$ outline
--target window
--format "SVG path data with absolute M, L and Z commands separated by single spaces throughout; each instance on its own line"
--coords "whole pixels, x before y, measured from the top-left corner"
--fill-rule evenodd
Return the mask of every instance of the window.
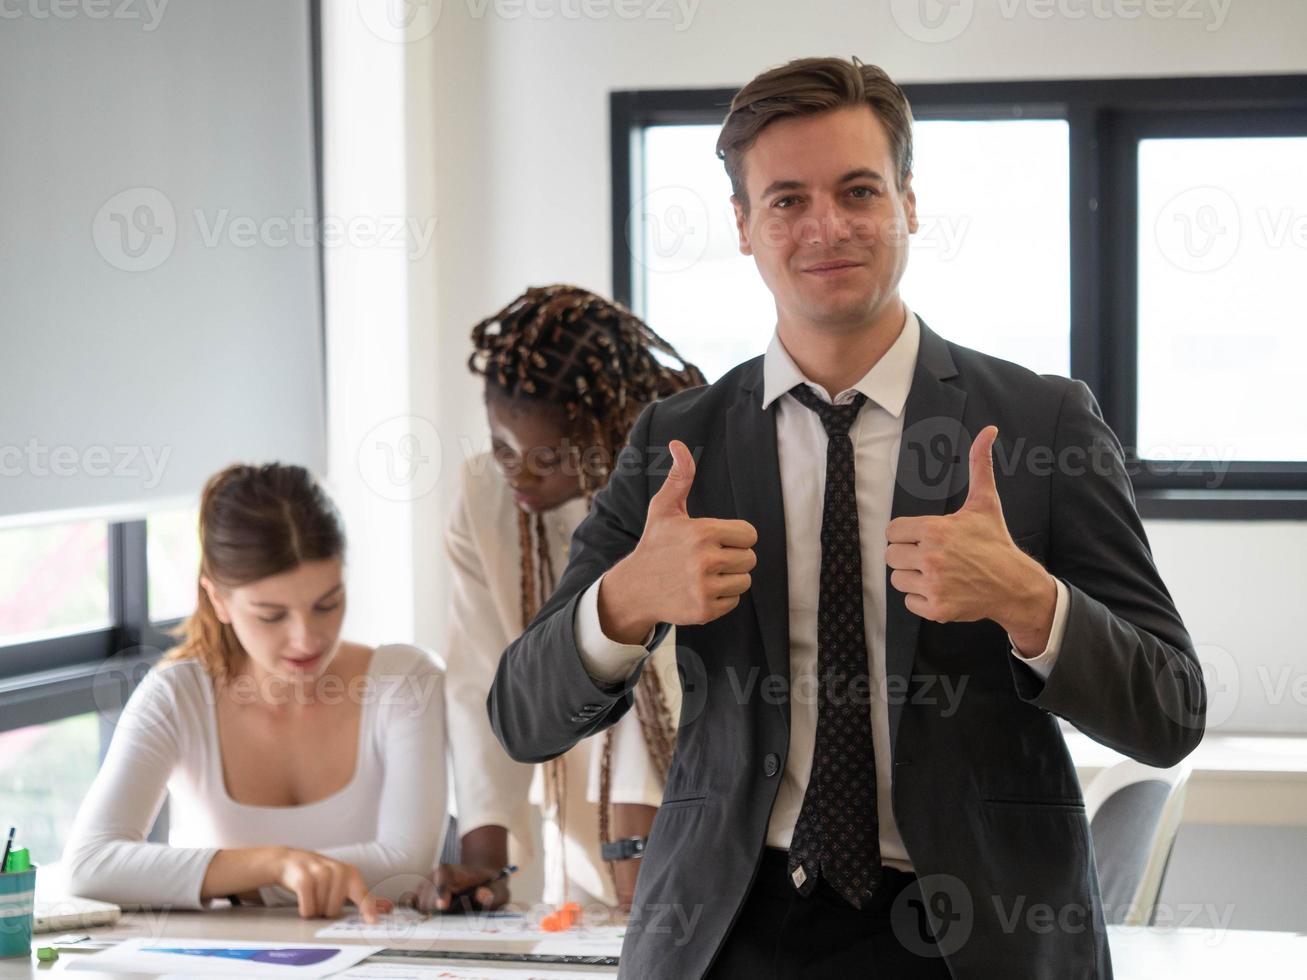
M 901 293 L 907 305 L 929 322 L 937 319 L 950 340 L 1024 365 L 1038 372 L 1065 375 L 1070 371 L 1070 270 L 1068 136 L 1065 120 L 921 121 L 914 127 L 914 187 L 918 200 L 919 231 L 912 241 Z
M 1125 449 L 1141 513 L 1146 517 L 1295 518 L 1307 517 L 1307 439 L 1293 377 L 1307 352 L 1298 292 L 1307 240 L 1307 76 L 1272 76 L 989 82 L 903 86 L 915 112 L 914 181 L 920 223 L 901 288 L 906 303 L 946 338 L 1043 371 L 1085 380 Z M 774 306 L 750 259 L 738 253 L 727 180 L 713 148 L 732 90 L 613 92 L 612 97 L 614 292 L 714 380 L 732 365 L 762 352 L 775 326 Z
M 107 526 L 102 520 L 60 524 L 46 524 L 0 530 L 0 644 L 10 644 L 48 634 L 77 632 L 107 626 L 110 620 L 107 551 Z
M 115 523 L 81 522 L 10 528 L 0 532 L 0 816 L 13 825 L 38 864 L 58 860 L 81 800 L 94 777 L 111 728 L 103 668 L 108 657 L 124 656 L 130 688 L 139 681 L 160 653 L 176 641 L 150 622 L 147 604 L 147 553 L 157 555 L 164 616 L 181 605 L 167 589 L 182 574 L 194 589 L 193 557 L 188 559 L 186 526 L 194 528 L 193 513 L 164 513 L 156 519 Z M 147 526 L 156 531 L 157 539 L 147 548 Z M 113 697 L 130 695 L 129 688 L 113 689 Z M 190 555 L 196 550 L 191 532 Z
M 147 550 L 149 585 L 149 611 L 151 623 L 163 623 L 189 616 L 195 607 L 199 560 L 198 511 L 195 507 L 152 514 L 147 521 Z
M 915 134 L 917 164 L 912 181 L 922 208 L 902 289 L 905 300 L 919 315 L 951 325 L 950 338 L 1024 364 L 1038 371 L 1065 374 L 1069 371 L 1068 200 L 1066 123 L 1060 120 L 919 122 Z M 644 193 L 631 217 L 641 236 L 636 256 L 640 286 L 637 312 L 712 380 L 766 349 L 776 323 L 773 300 L 749 258 L 739 253 L 728 179 L 715 153 L 717 124 L 649 127 L 643 141 Z M 976 297 L 993 293 L 992 283 L 1021 283 L 1021 303 L 977 304 Z M 970 163 L 963 171 L 951 164 L 960 158 Z
M 0 587 L 0 624 L 0 732 L 25 728 L 84 713 L 96 706 L 93 688 L 97 669 L 110 657 L 116 655 L 151 660 L 176 640 L 150 622 L 147 599 L 147 521 L 102 522 L 10 528 L 0 533 Z M 169 534 L 182 520 L 164 517 L 157 547 L 165 558 L 184 563 L 184 542 L 171 549 Z M 193 569 L 185 577 L 193 584 Z
M 737 364 L 765 351 L 776 320 L 772 298 L 750 260 L 740 255 L 728 179 L 714 153 L 718 127 L 699 125 L 653 127 L 645 133 L 645 191 L 631 215 L 633 234 L 638 228 L 640 247 L 636 250 L 642 302 L 636 312 L 713 381 Z
M 29 849 L 34 863 L 47 864 L 59 859 L 78 808 L 98 769 L 100 756 L 100 715 L 88 712 L 47 724 L 31 726 L 0 733 L 0 810 L 6 826 L 15 826 L 17 844 Z
M 1301 400 L 1302 365 L 1307 364 L 1307 326 L 1301 300 L 1307 257 L 1307 138 L 1230 138 L 1144 139 L 1139 143 L 1138 210 L 1138 448 L 1144 459 L 1203 459 L 1223 461 L 1307 461 L 1307 432 Z

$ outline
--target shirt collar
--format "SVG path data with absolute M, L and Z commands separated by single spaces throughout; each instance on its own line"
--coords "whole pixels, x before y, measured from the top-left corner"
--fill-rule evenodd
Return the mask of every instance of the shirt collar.
M 916 315 L 905 306 L 906 314 L 904 324 L 897 339 L 871 369 L 851 388 L 838 394 L 834 402 L 847 401 L 852 392 L 858 391 L 897 418 L 901 415 L 911 386 L 920 344 L 920 325 Z M 771 403 L 798 384 L 806 383 L 824 400 L 830 400 L 825 390 L 805 377 L 781 342 L 778 332 L 774 334 L 764 357 L 763 369 L 764 379 L 762 409 L 767 409 Z

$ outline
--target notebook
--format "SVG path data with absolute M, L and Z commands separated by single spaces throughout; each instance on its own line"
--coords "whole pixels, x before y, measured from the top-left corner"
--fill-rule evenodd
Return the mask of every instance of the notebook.
M 58 862 L 39 867 L 37 875 L 33 925 L 34 934 L 57 932 L 116 924 L 121 914 L 120 908 L 114 904 L 70 895 L 67 890 L 66 881 Z
M 121 911 L 118 905 L 79 897 L 61 897 L 57 898 L 37 898 L 34 907 L 33 933 L 38 934 L 112 925 L 118 921 Z

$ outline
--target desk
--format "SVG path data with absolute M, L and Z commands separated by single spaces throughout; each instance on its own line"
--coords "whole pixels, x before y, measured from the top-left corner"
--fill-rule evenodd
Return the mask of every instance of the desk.
M 1307 827 L 1307 738 L 1300 736 L 1244 736 L 1209 731 L 1187 760 L 1193 771 L 1187 788 L 1183 819 L 1186 824 Z M 1083 787 L 1088 784 L 1100 771 L 1127 758 L 1063 723 L 1062 732 Z
M 125 914 L 114 927 L 71 931 L 97 937 L 141 937 L 158 938 L 173 937 L 281 942 L 319 942 L 343 945 L 347 940 L 316 940 L 314 934 L 329 923 L 322 919 L 307 920 L 300 918 L 294 908 L 219 908 L 204 912 L 175 912 L 147 911 Z M 0 959 L 0 980 L 15 978 L 43 978 L 62 970 L 80 954 L 64 952 L 52 966 L 40 966 L 35 959 L 35 949 L 50 942 L 58 933 L 33 936 L 33 955 L 30 961 Z M 460 951 L 530 952 L 534 942 L 507 940 L 493 944 L 441 939 L 438 948 Z M 429 966 L 444 965 L 474 965 L 475 961 L 442 959 L 385 958 L 377 956 L 377 961 Z M 614 977 L 617 968 L 542 965 L 537 968 L 543 977 L 549 969 L 593 973 L 598 977 Z M 77 970 L 67 973 L 69 980 L 104 980 L 142 975 Z M 366 944 L 409 949 L 430 949 L 433 944 L 428 940 L 406 941 L 365 940 Z
M 1189 980 L 1224 980 L 1242 976 L 1265 980 L 1301 980 L 1307 972 L 1307 934 L 1205 929 L 1162 929 L 1135 927 L 1109 927 L 1116 980 L 1160 980 L 1177 976 Z M 82 930 L 94 936 L 135 936 L 282 941 L 314 941 L 314 933 L 325 924 L 322 920 L 301 920 L 292 909 L 239 909 L 164 914 L 144 912 L 126 915 L 114 928 Z M 77 954 L 65 953 L 51 967 L 39 967 L 35 960 L 0 960 L 0 980 L 41 978 L 62 971 Z M 69 979 L 102 980 L 138 975 L 99 973 L 80 970 L 69 973 Z M 398 962 L 468 966 L 468 961 L 406 959 Z M 507 941 L 493 948 L 504 951 L 528 951 L 530 944 Z M 442 942 L 443 949 L 486 949 L 485 944 Z M 614 968 L 588 968 L 597 977 L 615 976 Z M 391 947 L 422 948 L 423 943 L 396 942 Z M 585 967 L 556 967 L 576 971 L 588 971 Z M 37 946 L 53 937 L 37 936 Z M 545 977 L 550 967 L 538 967 L 538 972 Z

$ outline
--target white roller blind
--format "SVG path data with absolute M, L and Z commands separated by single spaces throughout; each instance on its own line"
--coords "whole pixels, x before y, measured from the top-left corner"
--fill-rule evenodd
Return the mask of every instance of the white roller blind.
M 39 512 L 136 507 L 196 493 L 207 475 L 232 461 L 283 460 L 323 468 L 325 437 L 309 4 L 307 0 L 12 0 L 0 6 L 0 517 Z

